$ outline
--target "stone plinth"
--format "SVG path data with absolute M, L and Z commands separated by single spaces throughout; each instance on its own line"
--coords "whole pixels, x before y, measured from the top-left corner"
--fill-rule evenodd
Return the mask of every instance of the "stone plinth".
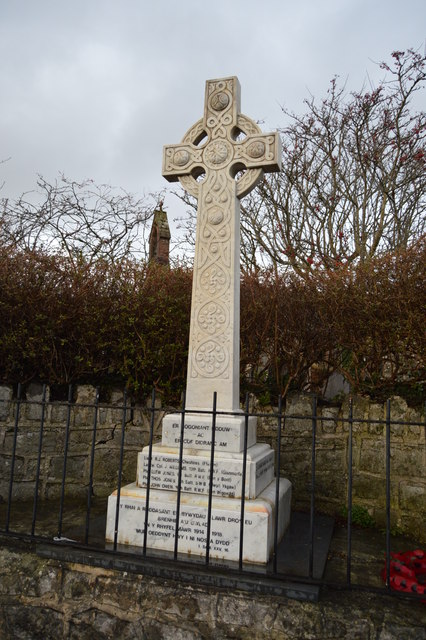
M 254 563 L 267 563 L 273 548 L 275 513 L 275 482 L 272 482 L 257 498 L 245 502 L 244 521 L 243 561 Z M 238 561 L 239 551 L 241 501 L 237 499 L 213 497 L 212 506 L 210 548 L 210 557 L 223 560 Z M 178 552 L 205 556 L 207 526 L 208 496 L 181 493 Z M 166 491 L 151 489 L 150 494 L 147 546 L 152 549 L 174 551 L 177 493 L 173 491 Z M 131 483 L 121 490 L 120 505 L 118 543 L 139 546 L 143 545 L 144 533 L 146 489 Z M 278 512 L 278 539 L 280 539 L 289 523 L 291 495 L 291 483 L 282 477 L 280 481 Z M 114 541 L 114 528 L 117 497 L 115 492 L 109 497 L 106 536 L 107 541 Z
M 247 451 L 246 471 L 245 498 L 255 498 L 271 483 L 274 477 L 274 452 L 267 444 L 256 444 Z M 218 496 L 240 498 L 242 493 L 243 453 L 225 453 L 219 452 L 215 454 L 213 477 L 213 495 Z M 209 490 L 210 474 L 210 451 L 191 449 L 183 449 L 181 487 L 183 492 L 207 494 Z M 179 462 L 178 449 L 165 447 L 161 445 L 154 445 L 152 451 L 150 486 L 156 489 L 177 490 Z M 144 488 L 147 484 L 149 447 L 147 447 L 138 455 L 138 468 L 137 485 Z
M 244 416 L 217 416 L 216 421 L 215 451 L 242 452 L 244 448 L 244 440 L 245 420 Z M 189 413 L 185 415 L 184 428 L 184 447 L 203 450 L 211 450 L 212 417 L 205 414 L 195 414 Z M 163 417 L 162 428 L 162 445 L 170 447 L 176 447 L 180 445 L 181 423 L 181 414 L 170 414 Z M 250 417 L 248 423 L 247 446 L 250 447 L 256 443 L 256 417 Z

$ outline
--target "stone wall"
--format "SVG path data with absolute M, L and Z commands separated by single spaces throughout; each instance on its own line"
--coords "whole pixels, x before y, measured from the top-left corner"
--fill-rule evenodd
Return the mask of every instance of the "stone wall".
M 200 640 L 204 639 L 298 640 L 425 640 L 424 607 L 421 603 L 403 601 L 383 595 L 353 592 L 327 592 L 318 603 L 301 602 L 285 598 L 203 587 L 139 575 L 44 559 L 26 550 L 9 547 L 0 550 L 0 636 L 1 640 L 30 639 L 57 640 L 61 638 L 84 640 L 104 639 L 137 640 Z
M 424 497 L 426 487 L 425 426 L 392 425 L 391 430 L 391 489 L 392 529 L 410 535 L 420 542 L 425 541 L 424 523 L 426 514 Z M 371 403 L 363 398 L 355 398 L 353 408 L 353 501 L 356 506 L 367 511 L 381 528 L 385 522 L 385 424 L 362 423 L 358 420 L 385 420 L 385 406 Z M 338 514 L 347 503 L 348 459 L 348 423 L 341 420 L 348 417 L 349 405 L 346 399 L 341 406 L 320 405 L 317 432 L 316 465 L 316 507 L 323 512 Z M 304 508 L 309 506 L 312 435 L 312 397 L 299 394 L 290 397 L 287 402 L 286 414 L 300 417 L 286 419 L 281 444 L 281 474 L 293 482 L 293 507 Z M 89 476 L 94 411 L 92 405 L 95 399 L 95 389 L 89 386 L 78 386 L 76 392 L 77 405 L 72 410 L 67 469 L 66 496 L 86 495 Z M 116 390 L 110 394 L 109 405 L 100 405 L 95 446 L 94 469 L 94 493 L 98 496 L 107 496 L 117 485 L 122 416 L 123 395 Z M 26 392 L 26 400 L 36 404 L 22 404 L 18 435 L 13 490 L 15 499 L 33 499 L 35 485 L 41 410 L 41 387 L 31 384 Z M 50 402 L 46 410 L 40 473 L 40 498 L 56 498 L 60 495 L 67 407 L 57 402 Z M 137 454 L 148 441 L 150 414 L 146 407 L 137 406 L 128 411 L 125 432 L 123 483 L 135 481 Z M 4 386 L 0 388 L 0 448 L 0 502 L 7 500 L 12 450 L 15 404 L 10 387 Z M 408 407 L 401 398 L 392 398 L 391 420 L 424 423 L 424 415 Z M 258 427 L 258 440 L 267 442 L 276 448 L 276 420 L 260 417 Z M 163 413 L 160 409 L 155 415 L 154 439 L 160 439 Z
M 402 398 L 395 397 L 391 399 L 391 421 L 424 423 L 422 426 L 391 424 L 390 468 L 391 472 L 391 528 L 394 532 L 409 535 L 422 542 L 426 540 L 424 525 L 426 514 L 426 459 L 424 413 L 410 408 Z M 364 398 L 354 397 L 353 402 L 353 503 L 361 514 L 365 510 L 375 521 L 379 527 L 384 527 L 386 520 L 386 504 L 385 425 L 362 421 L 384 421 L 386 416 L 386 404 L 374 404 Z M 348 478 L 349 412 L 349 400 L 347 397 L 340 406 L 319 406 L 316 436 L 316 507 L 321 511 L 335 515 L 342 513 L 342 509 L 347 503 Z M 308 507 L 310 498 L 312 435 L 312 397 L 296 393 L 287 399 L 286 414 L 300 417 L 306 416 L 306 420 L 289 418 L 285 421 L 281 443 L 281 474 L 291 479 L 293 486 L 293 507 Z M 259 431 L 259 438 L 268 442 L 276 448 L 276 420 L 262 419 Z
M 94 422 L 94 405 L 96 394 L 94 387 L 81 385 L 76 388 L 75 406 L 71 410 L 66 480 L 66 495 L 76 497 L 86 495 L 89 481 L 91 451 Z M 117 485 L 123 412 L 123 394 L 114 390 L 109 396 L 109 402 L 106 406 L 100 401 L 96 431 L 93 480 L 94 494 L 98 496 L 108 496 Z M 17 441 L 13 489 L 13 499 L 30 500 L 34 497 L 40 429 L 42 389 L 40 385 L 30 385 L 21 408 Z M 51 402 L 46 406 L 41 459 L 39 495 L 42 500 L 60 497 L 66 433 L 67 407 L 63 402 Z M 126 418 L 123 466 L 123 482 L 133 482 L 136 476 L 137 454 L 148 441 L 150 424 L 150 413 L 144 406 L 136 406 L 128 410 Z M 0 392 L 0 426 L 0 502 L 7 500 L 13 444 L 16 402 L 12 400 L 12 391 L 10 387 L 2 386 Z M 159 410 L 155 415 L 154 434 L 156 439 L 160 437 L 163 412 Z

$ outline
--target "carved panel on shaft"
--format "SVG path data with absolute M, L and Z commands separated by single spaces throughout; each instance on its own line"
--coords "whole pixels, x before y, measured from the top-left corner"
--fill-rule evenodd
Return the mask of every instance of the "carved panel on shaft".
M 193 378 L 200 376 L 228 378 L 232 336 L 229 309 L 231 302 L 231 269 L 232 235 L 231 231 L 233 195 L 232 182 L 225 177 L 221 171 L 211 171 L 203 184 L 199 202 L 198 224 L 199 228 L 198 243 L 194 273 L 195 283 L 193 299 L 193 317 L 195 324 L 192 328 L 193 349 L 189 364 L 189 375 Z

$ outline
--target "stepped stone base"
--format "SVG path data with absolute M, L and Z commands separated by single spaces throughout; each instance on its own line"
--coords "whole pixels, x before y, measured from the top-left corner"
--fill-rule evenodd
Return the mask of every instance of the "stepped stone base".
M 276 482 L 272 481 L 266 489 L 256 498 L 245 502 L 243 561 L 255 563 L 268 563 L 273 547 L 274 535 Z M 212 502 L 210 557 L 224 560 L 239 561 L 239 548 L 241 501 L 235 498 L 213 497 Z M 179 541 L 178 552 L 204 556 L 207 527 L 208 496 L 183 493 L 181 495 Z M 173 491 L 151 489 L 150 496 L 147 547 L 155 549 L 173 551 L 175 527 L 177 493 Z M 133 483 L 121 489 L 118 535 L 118 543 L 139 546 L 143 546 L 145 513 L 146 489 Z M 290 481 L 281 477 L 279 485 L 278 528 L 278 542 L 281 538 L 290 521 L 291 487 Z M 109 497 L 108 504 L 106 536 L 107 541 L 113 541 L 117 496 L 116 491 Z

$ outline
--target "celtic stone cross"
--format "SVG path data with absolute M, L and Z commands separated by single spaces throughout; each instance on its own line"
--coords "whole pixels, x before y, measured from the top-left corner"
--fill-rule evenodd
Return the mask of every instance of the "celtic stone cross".
M 222 411 L 239 411 L 239 358 L 240 220 L 239 199 L 251 191 L 266 172 L 280 171 L 281 167 L 281 147 L 278 133 L 263 134 L 254 121 L 240 113 L 240 85 L 236 77 L 206 81 L 204 116 L 189 129 L 180 144 L 165 146 L 163 154 L 163 176 L 170 181 L 180 181 L 183 188 L 198 199 L 197 226 L 193 278 L 186 404 L 189 409 L 211 409 L 213 391 L 217 391 L 218 409 Z

